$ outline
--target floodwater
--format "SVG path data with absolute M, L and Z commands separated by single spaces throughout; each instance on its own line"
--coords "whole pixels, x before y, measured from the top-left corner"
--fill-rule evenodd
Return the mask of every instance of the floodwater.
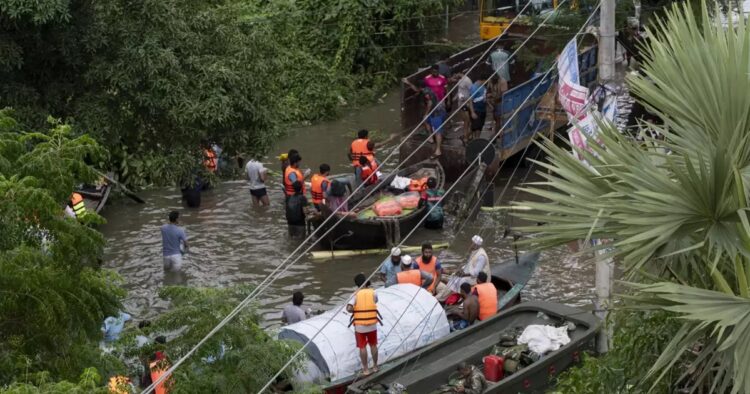
M 280 175 L 274 175 L 268 184 L 272 206 L 265 208 L 253 207 L 245 180 L 228 181 L 203 194 L 201 207 L 197 210 L 182 207 L 180 190 L 170 188 L 150 190 L 139 194 L 148 202 L 142 206 L 125 199 L 111 202 L 103 213 L 108 222 L 100 228 L 108 241 L 105 256 L 106 266 L 119 272 L 128 291 L 125 307 L 136 319 L 151 318 L 168 307 L 168 303 L 157 296 L 160 287 L 171 284 L 194 286 L 224 287 L 236 284 L 257 285 L 291 254 L 300 243 L 289 239 L 284 217 Z M 333 173 L 349 172 L 346 155 L 350 143 L 359 128 L 373 129 L 380 138 L 400 131 L 398 91 L 394 91 L 382 98 L 380 103 L 350 113 L 339 120 L 321 123 L 293 130 L 271 150 L 265 160 L 267 167 L 278 172 L 280 168 L 275 156 L 292 148 L 298 149 L 303 159 L 301 167 L 316 170 L 320 163 L 329 163 Z M 388 256 L 384 253 L 331 260 L 313 260 L 306 254 L 257 298 L 257 307 L 268 327 L 278 327 L 281 307 L 290 301 L 293 291 L 304 291 L 306 306 L 316 310 L 326 310 L 340 304 L 354 289 L 353 278 L 358 272 L 371 273 Z M 523 293 L 523 299 L 553 301 L 591 308 L 594 291 L 594 264 L 571 257 L 565 247 L 543 252 L 536 272 Z M 500 212 L 481 212 L 478 218 L 467 223 L 459 234 L 453 232 L 451 218 L 442 232 L 419 229 L 405 244 L 418 245 L 425 241 L 450 243 L 449 249 L 442 254 L 445 259 L 456 261 L 466 257 L 471 236 L 478 233 L 483 236 L 486 248 L 493 262 L 514 258 L 513 237 L 502 238 L 506 228 L 517 224 Z M 182 275 L 165 274 L 162 267 L 160 227 L 171 210 L 179 210 L 189 238 L 190 252 L 186 257 Z M 500 196 L 506 182 L 511 182 L 499 206 L 530 197 L 516 192 L 513 186 L 525 179 L 533 182 L 537 168 L 520 167 L 511 179 L 514 161 L 510 161 L 500 174 L 495 197 Z M 470 40 L 476 40 L 475 29 L 452 25 L 451 34 Z M 382 160 L 399 144 L 397 139 L 377 151 Z M 384 164 L 386 168 L 396 166 L 397 154 Z M 472 21 L 474 13 L 453 17 Z

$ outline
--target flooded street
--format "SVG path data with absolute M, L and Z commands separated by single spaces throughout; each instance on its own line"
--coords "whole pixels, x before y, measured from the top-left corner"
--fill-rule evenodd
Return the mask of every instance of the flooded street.
M 169 305 L 158 297 L 158 289 L 165 285 L 182 283 L 192 286 L 228 286 L 233 284 L 254 285 L 259 283 L 298 246 L 298 242 L 288 240 L 279 175 L 273 174 L 269 183 L 269 192 L 272 204 L 268 209 L 253 208 L 246 182 L 242 180 L 225 182 L 204 194 L 201 209 L 183 208 L 180 190 L 170 188 L 151 190 L 140 194 L 148 203 L 139 205 L 125 199 L 111 202 L 103 213 L 109 223 L 100 227 L 108 242 L 105 258 L 106 266 L 119 272 L 129 293 L 125 303 L 126 310 L 138 319 L 152 317 Z M 383 98 L 382 103 L 356 111 L 336 121 L 325 122 L 293 131 L 270 151 L 265 160 L 271 170 L 280 171 L 275 156 L 292 148 L 300 150 L 303 160 L 301 167 L 315 170 L 320 163 L 327 162 L 335 173 L 351 171 L 346 159 L 347 149 L 357 129 L 364 127 L 376 131 L 381 138 L 399 130 L 398 93 L 394 92 Z M 306 296 L 305 303 L 314 310 L 324 310 L 335 306 L 354 289 L 352 278 L 358 272 L 371 273 L 387 256 L 383 254 L 328 260 L 313 260 L 305 255 L 260 297 L 258 308 L 268 326 L 278 326 L 281 306 L 291 301 L 291 293 L 300 289 Z M 525 299 L 548 300 L 589 307 L 593 296 L 594 263 L 580 263 L 570 258 L 565 247 L 542 253 L 539 267 L 522 295 Z M 498 212 L 481 212 L 476 220 L 470 221 L 460 234 L 453 234 L 451 217 L 442 232 L 421 229 L 404 244 L 418 245 L 427 240 L 437 243 L 451 242 L 443 257 L 452 260 L 465 258 L 472 235 L 481 231 L 488 252 L 495 263 L 514 256 L 512 237 L 502 238 L 507 224 L 505 214 Z M 160 227 L 171 210 L 178 210 L 189 237 L 190 249 L 183 268 L 184 277 L 166 276 L 162 268 Z M 501 173 L 495 196 L 499 195 L 516 162 L 510 161 Z M 517 195 L 511 184 L 500 205 L 506 205 L 511 198 L 524 199 L 524 195 Z M 378 152 L 383 159 L 399 142 L 395 141 Z M 520 182 L 530 169 L 520 167 L 513 182 Z M 395 166 L 395 156 L 385 167 Z
M 357 130 L 367 127 L 380 141 L 400 130 L 399 90 L 393 90 L 374 105 L 348 112 L 340 119 L 293 130 L 273 148 L 264 159 L 268 168 L 277 172 L 271 176 L 268 189 L 272 205 L 266 209 L 253 207 L 246 182 L 242 180 L 224 182 L 209 192 L 204 192 L 200 209 L 183 208 L 179 189 L 173 188 L 150 190 L 140 194 L 148 202 L 142 206 L 125 199 L 111 202 L 103 213 L 109 223 L 100 228 L 108 242 L 105 259 L 107 266 L 122 274 L 128 294 L 125 304 L 126 310 L 138 319 L 152 317 L 169 306 L 158 295 L 159 287 L 171 284 L 203 286 L 257 285 L 298 246 L 298 241 L 289 240 L 284 216 L 280 169 L 276 156 L 293 148 L 298 149 L 303 159 L 301 167 L 316 170 L 320 163 L 330 164 L 332 174 L 352 171 L 346 155 Z M 386 253 L 331 260 L 312 260 L 306 255 L 295 264 L 260 297 L 257 307 L 268 327 L 279 326 L 281 305 L 291 301 L 291 294 L 298 289 L 304 292 L 306 305 L 314 310 L 326 310 L 340 303 L 354 289 L 353 276 L 359 272 L 370 273 L 387 257 Z M 590 308 L 593 298 L 594 264 L 571 258 L 565 247 L 543 252 L 538 268 L 523 294 L 524 299 L 555 301 Z M 443 258 L 456 261 L 466 257 L 471 236 L 479 232 L 485 240 L 485 247 L 494 263 L 514 257 L 512 237 L 502 239 L 506 226 L 520 224 L 507 222 L 508 218 L 501 212 L 481 212 L 476 220 L 469 221 L 458 235 L 452 232 L 453 222 L 450 216 L 442 232 L 420 229 L 404 244 L 419 245 L 425 241 L 451 243 Z M 170 210 L 178 210 L 189 237 L 190 251 L 183 266 L 184 276 L 165 275 L 162 266 L 160 226 L 165 223 Z M 452 14 L 449 35 L 454 42 L 478 42 L 476 12 Z M 506 205 L 513 199 L 528 198 L 511 188 L 529 174 L 527 181 L 533 181 L 535 168 L 522 167 L 518 169 L 500 205 Z M 509 179 L 516 161 L 511 159 L 498 176 L 496 199 Z M 398 146 L 397 138 L 387 146 L 378 148 L 378 156 L 381 161 Z M 396 153 L 383 167 L 394 168 L 398 158 Z

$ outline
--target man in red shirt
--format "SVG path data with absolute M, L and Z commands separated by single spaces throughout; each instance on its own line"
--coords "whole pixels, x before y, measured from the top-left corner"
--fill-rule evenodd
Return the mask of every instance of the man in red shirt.
M 446 96 L 447 81 L 446 77 L 440 74 L 438 65 L 433 65 L 430 69 L 430 74 L 424 78 L 425 85 L 436 95 L 438 101 L 442 100 Z

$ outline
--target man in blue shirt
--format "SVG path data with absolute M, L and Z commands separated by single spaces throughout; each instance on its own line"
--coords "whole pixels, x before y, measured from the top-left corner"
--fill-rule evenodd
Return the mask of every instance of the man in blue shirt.
M 169 215 L 169 222 L 161 227 L 163 254 L 163 262 L 165 270 L 174 271 L 180 271 L 182 264 L 182 254 L 188 251 L 187 235 L 184 229 L 178 225 L 179 212 L 173 210 Z
M 472 138 L 479 138 L 485 122 L 486 116 L 486 96 L 487 92 L 484 84 L 486 80 L 484 77 L 478 77 L 471 87 L 470 92 L 470 96 L 471 98 L 468 103 L 469 110 L 471 121 L 471 126 Z
M 385 288 L 398 283 L 397 279 L 397 275 L 401 270 L 401 250 L 397 247 L 392 247 L 390 256 L 382 263 L 379 271 L 381 279 L 385 282 Z

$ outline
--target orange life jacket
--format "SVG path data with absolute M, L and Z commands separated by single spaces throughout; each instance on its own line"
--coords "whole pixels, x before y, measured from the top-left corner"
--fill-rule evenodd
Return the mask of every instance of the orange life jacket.
M 494 315 L 497 311 L 497 290 L 491 282 L 486 282 L 481 284 L 477 284 L 474 288 L 477 291 L 479 307 L 478 320 L 485 320 Z
M 304 178 L 302 173 L 299 169 L 295 168 L 294 169 L 291 165 L 286 167 L 284 174 L 284 178 L 283 180 L 286 196 L 293 196 L 295 193 L 291 180 L 290 180 L 289 176 L 293 171 L 296 175 L 297 179 L 302 185 L 302 193 L 304 196 L 305 192 Z
M 212 172 L 212 173 L 216 171 L 217 167 L 217 158 L 216 154 L 213 150 L 213 149 L 208 148 L 204 150 L 204 165 L 208 171 Z
M 86 209 L 84 200 L 81 194 L 73 192 L 71 198 L 72 208 L 77 218 L 81 218 L 85 213 Z
M 437 263 L 437 259 L 436 256 L 431 256 L 430 261 L 426 263 L 423 262 L 422 256 L 419 256 L 416 260 L 420 270 L 428 273 L 432 275 L 434 281 L 430 285 L 427 290 L 431 292 L 434 290 L 437 284 L 437 271 L 436 267 Z
M 365 288 L 359 290 L 356 294 L 354 308 L 351 318 L 350 326 L 353 322 L 354 326 L 361 325 L 371 325 L 380 322 L 379 314 L 377 310 L 377 306 L 375 302 L 375 290 L 370 288 Z
M 397 284 L 405 284 L 410 283 L 420 287 L 422 286 L 422 282 L 420 270 L 410 269 L 410 270 L 397 273 Z
M 416 179 L 411 179 L 408 188 L 409 191 L 415 191 L 422 192 L 426 190 L 427 188 L 427 182 L 429 178 L 430 177 L 422 177 L 424 178 Z
M 367 155 L 371 155 L 375 154 L 367 148 L 368 141 L 370 140 L 366 139 L 358 138 L 352 142 L 351 147 L 351 153 L 352 163 L 355 168 L 360 166 L 359 160 L 360 156 Z M 370 157 L 367 156 L 369 161 Z
M 150 363 L 150 373 L 152 382 L 156 382 L 161 376 L 165 374 L 168 368 L 166 361 L 162 360 L 158 360 Z M 169 391 L 165 383 L 172 377 L 169 377 L 163 381 L 155 386 L 154 391 L 155 394 L 167 394 Z
M 370 185 L 374 184 L 378 181 L 377 172 L 377 165 L 370 161 L 370 164 L 363 167 L 362 168 L 360 176 L 362 181 L 367 183 L 365 185 Z
M 311 179 L 311 188 L 312 202 L 315 204 L 323 204 L 325 197 L 323 187 L 324 182 L 330 186 L 330 181 L 324 175 L 318 174 L 314 174 Z
M 108 385 L 108 389 L 109 393 L 114 394 L 130 394 L 130 381 L 126 376 L 117 375 L 119 376 L 114 376 L 110 378 Z

